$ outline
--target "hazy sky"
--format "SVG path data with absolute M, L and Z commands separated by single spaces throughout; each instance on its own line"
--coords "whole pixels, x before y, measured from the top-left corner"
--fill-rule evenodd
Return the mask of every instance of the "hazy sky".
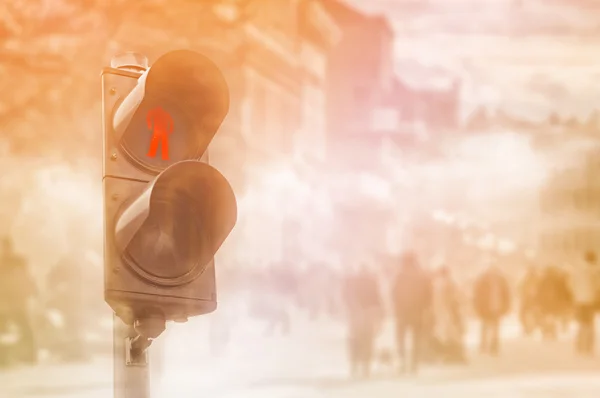
M 577 0 L 521 0 L 522 6 L 515 8 L 516 0 L 352 0 L 358 7 L 370 12 L 385 12 L 390 18 L 397 34 L 396 45 L 397 70 L 400 78 L 416 85 L 430 84 L 439 80 L 440 76 L 460 76 L 464 81 L 463 102 L 465 113 L 479 103 L 502 108 L 510 113 L 534 119 L 540 118 L 555 110 L 564 115 L 573 115 L 583 118 L 600 105 L 600 6 L 583 8 L 587 1 Z

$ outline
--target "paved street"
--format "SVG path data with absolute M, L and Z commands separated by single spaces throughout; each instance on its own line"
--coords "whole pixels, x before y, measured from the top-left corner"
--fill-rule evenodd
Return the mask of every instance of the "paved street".
M 347 379 L 343 339 L 343 329 L 321 325 L 319 335 L 309 334 L 310 329 L 298 328 L 292 336 L 266 339 L 245 331 L 249 335 L 235 337 L 230 354 L 218 360 L 210 358 L 207 352 L 176 333 L 170 335 L 162 384 L 156 380 L 155 397 L 197 398 L 200 392 L 203 396 L 230 398 L 237 397 L 331 397 L 335 398 L 412 396 L 419 397 L 461 396 L 520 397 L 600 397 L 600 360 L 576 358 L 572 352 L 570 342 L 566 340 L 548 343 L 520 338 L 514 321 L 506 324 L 503 335 L 506 341 L 502 355 L 498 358 L 484 358 L 472 352 L 470 365 L 466 367 L 426 367 L 416 379 L 398 378 L 392 368 L 380 368 L 372 380 L 353 382 Z M 41 366 L 37 368 L 16 370 L 0 375 L 0 397 L 12 398 L 59 397 L 103 398 L 112 396 L 112 365 L 110 359 L 100 359 L 92 364 L 77 366 Z M 389 324 L 379 342 L 381 347 L 392 343 Z M 468 336 L 472 347 L 476 336 L 475 324 Z M 201 333 L 197 341 L 207 343 Z

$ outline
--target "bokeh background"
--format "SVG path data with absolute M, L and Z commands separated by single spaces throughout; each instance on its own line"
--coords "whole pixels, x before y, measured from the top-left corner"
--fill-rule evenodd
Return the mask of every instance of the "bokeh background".
M 38 288 L 33 312 L 38 319 L 42 364 L 32 368 L 12 364 L 1 377 L 9 397 L 34 396 L 41 391 L 63 391 L 72 379 L 93 380 L 85 385 L 107 390 L 110 379 L 111 312 L 102 300 L 101 71 L 115 55 L 129 50 L 145 54 L 151 62 L 166 51 L 187 47 L 210 55 L 223 69 L 232 90 L 232 109 L 209 151 L 212 163 L 230 179 L 238 198 L 240 220 L 217 257 L 221 308 L 216 314 L 171 327 L 156 350 L 157 377 L 166 392 L 182 391 L 200 375 L 232 385 L 247 381 L 276 389 L 273 396 L 351 396 L 358 391 L 384 397 L 406 387 L 386 384 L 326 388 L 312 379 L 346 373 L 339 281 L 359 264 L 365 264 L 384 281 L 395 268 L 399 253 L 414 249 L 426 269 L 448 264 L 465 288 L 490 258 L 500 264 L 513 286 L 528 263 L 572 265 L 600 243 L 598 216 L 600 191 L 596 184 L 600 118 L 600 68 L 596 49 L 600 41 L 600 5 L 590 0 L 150 0 L 142 2 L 118 0 L 13 0 L 0 3 L 0 233 L 11 239 Z M 598 364 L 572 362 L 568 343 L 551 347 L 507 336 L 513 346 L 500 362 L 471 365 L 501 375 L 528 350 L 535 359 L 522 373 L 549 363 L 569 363 L 565 384 L 572 395 L 599 394 L 600 384 L 592 392 L 575 390 L 591 380 L 581 372 Z M 51 271 L 68 262 L 60 280 L 66 284 L 63 300 L 85 303 L 78 310 L 80 338 L 86 341 L 85 365 L 62 364 L 55 337 L 71 307 L 51 303 L 56 293 Z M 210 329 L 230 330 L 233 356 L 216 359 L 210 355 Z M 283 311 L 291 318 L 292 337 L 262 337 L 262 324 Z M 541 387 L 546 381 L 532 377 L 521 384 Z M 8 342 L 20 334 L 11 329 L 4 334 Z M 209 381 L 190 390 L 216 388 Z M 299 293 L 290 296 L 286 283 L 292 283 Z M 317 362 L 324 364 L 316 375 L 309 372 Z M 45 380 L 40 387 L 31 380 L 34 374 Z M 487 386 L 471 388 L 500 388 L 492 378 Z M 72 395 L 84 396 L 84 391 L 75 386 Z M 535 396 L 559 397 L 544 391 Z M 518 396 L 512 390 L 501 396 Z

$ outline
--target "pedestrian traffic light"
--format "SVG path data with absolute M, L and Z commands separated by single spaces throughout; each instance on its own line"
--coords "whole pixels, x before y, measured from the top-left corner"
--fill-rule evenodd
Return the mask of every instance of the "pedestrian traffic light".
M 214 256 L 235 225 L 237 214 L 236 199 L 230 184 L 221 173 L 209 165 L 207 148 L 229 110 L 229 90 L 225 79 L 218 67 L 208 58 L 192 51 L 178 50 L 163 55 L 149 68 L 134 54 L 114 60 L 110 68 L 105 68 L 102 74 L 104 152 L 103 171 L 104 205 L 105 299 L 119 317 L 128 325 L 149 317 L 182 322 L 193 316 L 212 312 L 216 307 Z

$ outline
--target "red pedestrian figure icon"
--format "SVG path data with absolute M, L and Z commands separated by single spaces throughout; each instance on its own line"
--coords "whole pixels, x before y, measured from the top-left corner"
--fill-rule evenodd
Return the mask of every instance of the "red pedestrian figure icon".
M 168 140 L 169 136 L 174 130 L 174 122 L 170 114 L 161 107 L 159 106 L 150 110 L 147 115 L 147 123 L 148 127 L 153 133 L 150 144 L 149 150 L 147 154 L 148 157 L 156 157 L 157 151 L 160 144 L 161 147 L 161 157 L 164 161 L 169 159 L 169 144 Z

